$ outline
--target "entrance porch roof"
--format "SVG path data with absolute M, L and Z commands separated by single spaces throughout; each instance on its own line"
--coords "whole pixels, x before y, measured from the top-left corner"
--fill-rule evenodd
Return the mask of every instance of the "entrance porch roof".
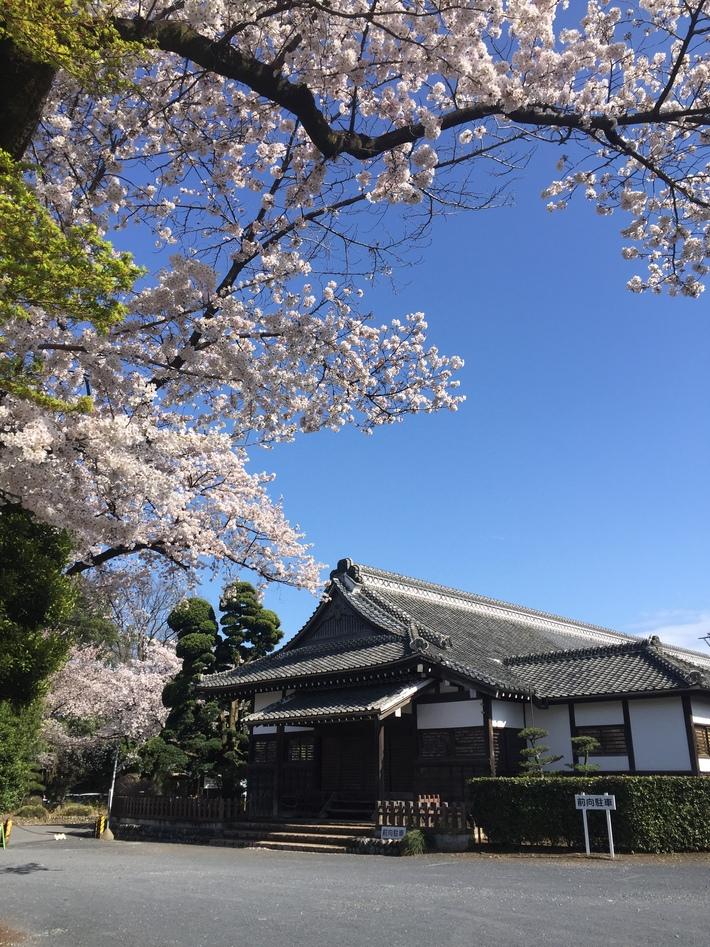
M 432 679 L 376 684 L 367 686 L 308 692 L 299 692 L 279 700 L 245 717 L 247 724 L 270 724 L 285 723 L 306 725 L 325 722 L 370 719 L 382 719 L 408 703 L 413 696 L 432 684 Z

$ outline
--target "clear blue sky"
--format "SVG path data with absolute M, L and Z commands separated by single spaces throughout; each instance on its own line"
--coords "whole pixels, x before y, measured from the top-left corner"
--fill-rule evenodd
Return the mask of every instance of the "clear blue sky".
M 467 363 L 460 376 L 467 402 L 457 413 L 416 418 L 366 437 L 355 432 L 314 435 L 255 458 L 255 468 L 275 470 L 274 495 L 283 495 L 288 518 L 305 528 L 317 558 L 331 568 L 341 556 L 437 582 L 641 634 L 657 630 L 699 649 L 698 635 L 710 631 L 709 537 L 710 400 L 708 386 L 710 355 L 709 295 L 699 301 L 632 295 L 624 285 L 636 270 L 620 258 L 622 217 L 601 218 L 582 199 L 564 213 L 548 214 L 539 191 L 554 175 L 555 151 L 542 152 L 516 187 L 516 207 L 454 216 L 439 222 L 419 265 L 398 273 L 396 293 L 386 284 L 370 295 L 380 321 L 420 308 L 427 312 L 431 339 L 444 351 L 461 355 Z M 267 592 L 266 603 L 279 612 L 288 634 L 294 633 L 317 604 L 311 595 L 275 587 Z M 216 601 L 217 587 L 204 589 Z

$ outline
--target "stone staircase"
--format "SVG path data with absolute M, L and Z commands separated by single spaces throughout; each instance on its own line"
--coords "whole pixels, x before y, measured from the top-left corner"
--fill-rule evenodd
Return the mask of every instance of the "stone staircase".
M 160 824 L 121 820 L 115 830 L 117 838 L 125 840 L 161 841 L 199 844 L 222 847 L 255 847 L 275 850 L 320 853 L 341 853 L 362 851 L 360 840 L 372 839 L 375 833 L 375 822 L 365 821 L 274 822 L 262 821 L 249 821 L 228 823 L 222 827 L 179 824 L 164 822 Z
M 211 839 L 209 844 L 220 846 L 256 847 L 277 850 L 329 853 L 344 853 L 352 849 L 352 840 L 356 838 L 370 838 L 374 833 L 374 822 L 328 822 L 313 823 L 292 822 L 288 823 L 265 823 L 251 822 L 233 826 L 225 830 L 221 838 Z

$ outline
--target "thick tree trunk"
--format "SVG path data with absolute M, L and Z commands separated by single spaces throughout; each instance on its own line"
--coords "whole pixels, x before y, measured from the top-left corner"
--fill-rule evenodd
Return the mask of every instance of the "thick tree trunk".
M 56 73 L 51 65 L 33 62 L 21 53 L 10 39 L 0 40 L 0 88 L 6 90 L 0 98 L 0 147 L 17 160 L 22 158 L 29 146 L 42 114 L 42 110 Z

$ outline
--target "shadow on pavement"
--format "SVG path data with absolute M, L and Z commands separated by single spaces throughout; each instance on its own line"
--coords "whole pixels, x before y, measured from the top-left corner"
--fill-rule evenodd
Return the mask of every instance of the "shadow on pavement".
M 30 862 L 23 865 L 10 866 L 0 869 L 0 874 L 12 874 L 25 875 L 40 871 L 49 871 L 50 869 L 36 862 Z

